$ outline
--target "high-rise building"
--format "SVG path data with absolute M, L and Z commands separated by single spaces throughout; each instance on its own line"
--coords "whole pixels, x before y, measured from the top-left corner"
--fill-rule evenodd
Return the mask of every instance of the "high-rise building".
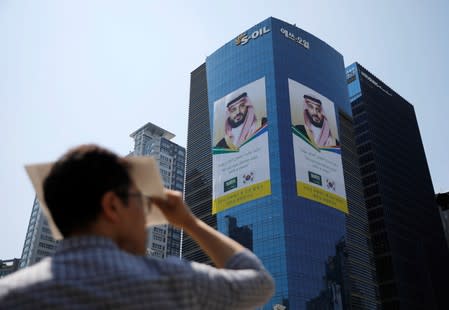
M 436 205 L 433 187 L 413 106 L 380 80 L 356 62 L 346 69 L 348 86 L 355 127 L 355 137 L 361 170 L 364 195 L 367 207 L 382 309 L 449 309 L 449 300 L 447 296 L 449 273 L 449 255 Z
M 210 121 L 208 103 L 206 72 L 206 65 L 203 64 L 191 73 L 188 125 L 188 130 L 186 166 L 186 176 L 184 198 L 194 214 L 212 227 L 217 228 L 216 216 L 211 213 L 212 199 L 212 158 Z M 211 263 L 210 259 L 198 246 L 194 240 L 187 235 L 184 235 L 182 246 L 182 256 L 190 260 L 205 263 Z
M 345 277 L 350 277 L 346 279 L 345 291 L 348 301 L 346 309 L 379 309 L 378 290 L 372 245 L 369 229 L 368 217 L 363 194 L 363 189 L 355 144 L 354 133 L 354 128 L 352 118 L 344 113 L 340 111 L 340 128 L 343 164 L 349 213 L 346 218 L 345 261 Z
M 363 198 L 360 194 L 360 177 L 354 150 L 349 141 L 352 135 L 351 114 L 344 71 L 343 57 L 326 43 L 297 27 L 274 18 L 269 18 L 237 36 L 206 58 L 206 62 L 192 72 L 190 94 L 187 151 L 185 199 L 195 214 L 211 225 L 240 242 L 259 256 L 276 280 L 276 293 L 265 308 L 312 309 L 377 309 L 374 267 L 370 255 L 367 219 Z M 190 259 L 204 261 L 208 260 L 189 237 L 184 239 L 183 256 Z M 351 238 L 347 238 L 347 231 L 355 232 Z
M 148 123 L 129 135 L 134 139 L 134 151 L 129 155 L 142 156 L 151 156 L 155 158 L 159 165 L 161 177 L 166 188 L 183 191 L 184 183 L 185 159 L 185 149 L 170 140 L 176 136 L 174 134 L 151 123 Z M 181 231 L 170 225 L 159 225 L 148 229 L 148 254 L 155 257 L 162 258 L 169 256 L 180 256 L 181 244 Z
M 56 249 L 57 243 L 53 238 L 46 218 L 40 207 L 37 197 L 35 197 L 29 223 L 21 257 L 20 268 L 23 268 L 31 265 L 39 261 L 44 257 L 52 255 Z

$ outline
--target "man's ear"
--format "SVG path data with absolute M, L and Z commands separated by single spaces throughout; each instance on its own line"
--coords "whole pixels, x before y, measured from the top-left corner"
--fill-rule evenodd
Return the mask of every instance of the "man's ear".
M 102 210 L 102 214 L 105 218 L 106 219 L 112 222 L 118 222 L 120 219 L 120 204 L 124 204 L 114 191 L 107 191 L 102 197 L 101 202 Z

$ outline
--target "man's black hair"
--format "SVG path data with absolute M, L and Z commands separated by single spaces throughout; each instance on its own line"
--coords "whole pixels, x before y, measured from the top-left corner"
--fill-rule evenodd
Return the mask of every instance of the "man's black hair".
M 95 145 L 83 145 L 70 150 L 55 163 L 43 184 L 45 201 L 56 225 L 65 238 L 75 232 L 88 228 L 97 218 L 101 212 L 101 200 L 104 194 L 109 191 L 115 191 L 122 199 L 126 199 L 126 193 L 131 184 L 127 163 L 115 154 L 105 149 Z

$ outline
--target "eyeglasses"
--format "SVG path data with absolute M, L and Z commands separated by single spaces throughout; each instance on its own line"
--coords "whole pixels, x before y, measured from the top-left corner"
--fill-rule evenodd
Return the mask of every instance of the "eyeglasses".
M 120 197 L 125 198 L 136 197 L 141 199 L 142 205 L 147 212 L 151 207 L 152 201 L 152 200 L 150 196 L 147 196 L 139 192 L 125 192 L 119 194 Z
M 149 196 L 147 196 L 139 192 L 128 192 L 124 195 L 126 195 L 126 197 L 139 197 L 142 201 L 148 207 L 150 207 L 152 203 L 152 198 Z

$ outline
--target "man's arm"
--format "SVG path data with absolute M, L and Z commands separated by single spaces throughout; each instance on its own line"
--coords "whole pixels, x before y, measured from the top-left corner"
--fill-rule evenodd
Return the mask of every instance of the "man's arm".
M 209 226 L 194 216 L 182 200 L 181 193 L 167 190 L 167 200 L 155 199 L 155 202 L 160 208 L 170 223 L 185 230 L 201 247 L 209 256 L 217 267 L 227 269 L 218 269 L 207 265 L 191 262 L 189 268 L 195 269 L 195 275 L 191 280 L 191 288 L 195 293 L 195 297 L 202 309 L 247 309 L 261 306 L 269 300 L 274 291 L 274 283 L 273 279 L 263 266 L 257 257 L 238 243 Z
M 154 201 L 159 207 L 169 222 L 174 225 L 185 230 L 200 246 L 212 260 L 215 265 L 219 268 L 223 268 L 231 257 L 240 252 L 244 251 L 244 247 L 235 241 L 214 229 L 193 215 L 183 201 L 180 192 L 168 190 L 166 192 L 167 199 L 165 200 L 155 198 Z

